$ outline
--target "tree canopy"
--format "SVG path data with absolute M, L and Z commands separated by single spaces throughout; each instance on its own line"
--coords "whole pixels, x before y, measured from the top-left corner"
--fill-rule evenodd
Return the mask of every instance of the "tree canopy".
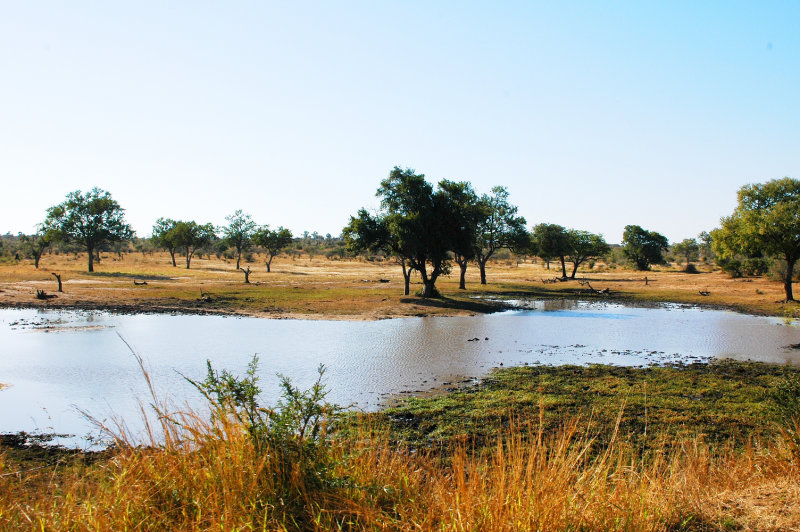
M 193 221 L 178 221 L 172 230 L 175 243 L 177 247 L 184 250 L 186 261 L 186 268 L 189 269 L 192 258 L 197 249 L 209 245 L 216 237 L 216 233 L 213 224 L 209 223 L 200 225 Z
M 256 230 L 252 238 L 254 243 L 264 249 L 268 256 L 266 263 L 268 274 L 271 270 L 271 263 L 274 257 L 278 254 L 292 242 L 293 236 L 290 230 L 279 226 L 276 230 L 271 230 L 268 225 Z
M 257 229 L 257 224 L 254 222 L 249 214 L 245 214 L 242 210 L 237 210 L 231 215 L 225 217 L 229 224 L 221 229 L 227 243 L 235 248 L 237 255 L 236 269 L 239 270 L 242 252 L 248 249 L 252 244 L 252 238 Z
M 752 256 L 757 256 L 762 254 L 779 256 L 785 260 L 787 266 L 784 278 L 784 287 L 787 301 L 793 301 L 792 279 L 795 265 L 800 255 L 800 181 L 786 177 L 761 184 L 744 185 L 738 192 L 738 205 L 730 216 L 721 218 L 721 227 L 712 232 L 715 251 L 723 257 L 736 253 Z
M 669 246 L 667 238 L 656 232 L 646 230 L 637 225 L 629 225 L 625 227 L 623 234 L 623 252 L 628 259 L 632 261 L 636 265 L 637 269 L 644 271 L 650 269 L 651 264 L 661 264 L 664 262 L 663 253 Z
M 570 278 L 574 279 L 580 264 L 591 258 L 596 258 L 604 255 L 609 252 L 610 247 L 605 241 L 602 235 L 596 234 L 586 231 L 572 229 L 567 231 L 568 241 L 568 245 L 567 260 L 573 263 L 573 267 Z
M 405 283 L 405 294 L 409 292 L 409 276 L 414 269 L 419 272 L 423 282 L 423 298 L 437 295 L 435 284 L 438 277 L 449 272 L 449 253 L 463 235 L 459 234 L 462 227 L 456 202 L 448 191 L 452 191 L 454 184 L 447 182 L 440 183 L 436 191 L 425 179 L 424 174 L 417 174 L 413 169 L 394 167 L 387 178 L 382 181 L 376 194 L 381 200 L 381 210 L 373 215 L 362 208 L 342 231 L 350 250 L 365 249 L 385 251 L 398 258 L 402 264 Z
M 476 260 L 478 253 L 479 227 L 489 218 L 489 207 L 487 202 L 481 200 L 468 182 L 456 182 L 443 179 L 439 184 L 440 191 L 445 194 L 449 202 L 452 215 L 449 220 L 454 239 L 451 245 L 454 260 L 459 266 L 460 271 L 459 284 L 459 289 L 466 289 L 466 273 L 469 261 Z
M 680 242 L 673 244 L 672 251 L 677 255 L 685 260 L 686 266 L 688 268 L 691 262 L 696 261 L 699 257 L 700 246 L 694 238 L 687 238 Z
M 518 208 L 508 202 L 509 193 L 505 187 L 496 186 L 491 189 L 491 193 L 482 195 L 480 200 L 484 211 L 483 216 L 478 223 L 476 234 L 476 245 L 475 249 L 476 261 L 480 270 L 480 283 L 486 285 L 486 264 L 496 251 L 502 248 L 517 250 L 528 249 L 530 237 L 525 228 L 526 222 L 525 218 L 517 215 Z
M 48 232 L 44 228 L 40 228 L 37 232 L 32 235 L 20 235 L 21 251 L 32 256 L 34 260 L 34 266 L 38 269 L 41 257 L 44 252 L 50 245 L 53 238 L 52 233 Z
M 110 193 L 96 187 L 84 194 L 79 190 L 68 193 L 65 201 L 48 209 L 46 219 L 41 226 L 55 239 L 80 242 L 88 254 L 88 271 L 93 273 L 95 252 L 105 245 L 131 239 L 134 235 L 134 231 L 124 220 L 124 209 L 111 197 Z
M 541 223 L 535 226 L 531 235 L 531 245 L 535 250 L 537 254 L 548 262 L 554 258 L 559 258 L 562 266 L 562 277 L 567 278 L 566 264 L 565 266 L 566 257 L 570 252 L 571 248 L 571 244 L 569 232 L 563 226 L 556 224 Z
M 178 222 L 168 218 L 161 217 L 156 222 L 153 227 L 151 239 L 154 245 L 167 250 L 170 254 L 173 267 L 177 267 L 175 256 L 175 252 L 180 243 L 177 238 L 177 233 L 174 229 Z

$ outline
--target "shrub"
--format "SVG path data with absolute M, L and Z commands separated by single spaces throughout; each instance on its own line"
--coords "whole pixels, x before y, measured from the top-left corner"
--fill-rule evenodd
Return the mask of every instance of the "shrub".
M 771 394 L 771 398 L 774 404 L 778 421 L 789 438 L 799 450 L 800 448 L 800 375 L 796 372 L 787 372 L 775 387 Z
M 238 377 L 225 370 L 217 372 L 207 360 L 208 371 L 205 380 L 200 382 L 184 377 L 208 399 L 211 410 L 212 421 L 232 418 L 245 428 L 257 452 L 273 461 L 273 467 L 268 468 L 272 473 L 271 485 L 280 487 L 283 492 L 278 494 L 279 499 L 302 504 L 303 491 L 310 489 L 321 490 L 332 482 L 331 440 L 337 419 L 341 413 L 340 408 L 325 401 L 327 391 L 322 381 L 326 369 L 321 364 L 318 370 L 319 377 L 310 389 L 303 391 L 293 385 L 288 377 L 279 375 L 282 397 L 274 408 L 263 407 L 258 399 L 262 389 L 258 385 L 258 357 L 254 356 L 249 364 L 244 377 Z
M 743 258 L 734 257 L 729 259 L 719 260 L 718 263 L 723 270 L 730 275 L 735 278 L 744 276 L 763 275 L 769 271 L 772 261 L 761 257 Z

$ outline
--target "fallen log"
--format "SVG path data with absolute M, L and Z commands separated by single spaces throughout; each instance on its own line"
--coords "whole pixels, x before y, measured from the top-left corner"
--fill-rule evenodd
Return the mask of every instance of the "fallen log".
M 36 292 L 36 299 L 43 300 L 48 300 L 53 298 L 57 298 L 57 295 L 52 294 L 48 294 L 44 291 L 46 290 L 41 290 L 37 289 Z
M 583 286 L 587 286 L 590 291 L 595 294 L 602 295 L 606 295 L 610 294 L 610 288 L 606 288 L 601 290 L 597 290 L 592 287 L 589 281 L 579 281 L 580 285 Z

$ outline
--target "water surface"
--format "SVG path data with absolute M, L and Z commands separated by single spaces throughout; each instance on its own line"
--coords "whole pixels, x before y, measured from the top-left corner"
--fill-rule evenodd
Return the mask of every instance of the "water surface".
M 208 358 L 215 367 L 242 373 L 253 355 L 258 353 L 264 398 L 272 404 L 278 396 L 276 372 L 287 375 L 304 388 L 316 379 L 316 368 L 324 363 L 331 401 L 367 410 L 378 408 L 387 395 L 425 390 L 458 380 L 480 378 L 493 367 L 526 364 L 577 364 L 596 363 L 629 365 L 706 360 L 716 357 L 800 364 L 800 352 L 787 347 L 800 342 L 800 329 L 779 319 L 672 305 L 645 307 L 570 301 L 527 302 L 527 309 L 480 316 L 405 318 L 368 322 L 287 320 L 187 315 L 123 315 L 101 312 L 0 309 L 0 382 L 11 385 L 0 393 L 0 432 L 54 432 L 84 435 L 96 433 L 79 409 L 107 421 L 114 412 L 135 429 L 139 423 L 138 400 L 150 401 L 140 368 L 123 339 L 143 358 L 157 391 L 172 396 L 177 403 L 199 404 L 198 395 L 181 375 L 202 380 Z

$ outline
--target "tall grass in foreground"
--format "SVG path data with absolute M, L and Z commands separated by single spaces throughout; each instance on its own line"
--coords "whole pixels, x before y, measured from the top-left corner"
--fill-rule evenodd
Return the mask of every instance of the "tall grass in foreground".
M 300 392 L 284 380 L 284 398 L 275 409 L 264 409 L 255 402 L 256 382 L 209 370 L 206 380 L 198 384 L 212 405 L 212 417 L 190 413 L 168 414 L 160 407 L 156 422 L 163 435 L 139 447 L 121 431 L 115 451 L 94 465 L 74 464 L 15 474 L 0 453 L 0 529 L 45 530 L 493 530 L 623 530 L 796 529 L 800 520 L 800 463 L 796 441 L 789 435 L 763 447 L 753 444 L 740 448 L 714 446 L 688 438 L 645 453 L 625 435 L 616 432 L 600 447 L 587 422 L 575 418 L 551 434 L 536 426 L 508 425 L 489 448 L 473 449 L 467 441 L 454 441 L 444 452 L 411 449 L 392 442 L 391 432 L 368 416 L 338 417 L 324 401 L 324 393 Z M 336 428 L 343 419 L 348 426 Z

